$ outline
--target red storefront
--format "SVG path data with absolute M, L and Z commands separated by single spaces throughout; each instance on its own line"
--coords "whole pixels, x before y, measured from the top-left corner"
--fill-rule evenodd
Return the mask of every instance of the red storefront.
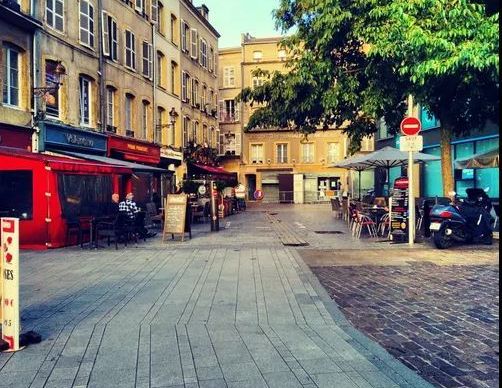
M 107 156 L 111 158 L 130 162 L 139 163 L 148 166 L 155 167 L 159 165 L 160 161 L 160 146 L 149 142 L 114 135 L 110 135 L 108 139 L 108 147 Z M 130 178 L 121 182 L 121 193 L 133 192 L 135 196 L 135 201 L 141 204 L 151 202 L 154 193 L 160 194 L 161 174 L 173 174 L 166 170 L 153 172 L 136 170 Z
M 32 129 L 28 127 L 22 127 L 9 125 L 4 123 L 0 123 L 0 147 L 9 147 L 27 150 L 30 151 L 32 146 Z
M 113 181 L 121 177 L 126 179 L 132 175 L 131 169 L 108 164 L 28 152 L 19 149 L 0 147 L 0 216 L 9 217 L 18 217 L 20 221 L 20 243 L 22 248 L 35 249 L 57 248 L 76 243 L 76 236 L 69 238 L 67 233 L 69 222 L 87 217 L 103 215 L 110 201 L 113 190 Z

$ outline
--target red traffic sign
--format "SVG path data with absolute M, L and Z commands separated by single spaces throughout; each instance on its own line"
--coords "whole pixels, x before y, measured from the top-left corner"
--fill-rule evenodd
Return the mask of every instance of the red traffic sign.
M 414 136 L 418 134 L 421 130 L 421 124 L 420 120 L 414 117 L 406 117 L 401 123 L 400 128 L 402 133 L 407 136 Z
M 264 198 L 264 194 L 262 190 L 256 190 L 254 193 L 254 199 L 257 200 L 262 200 Z

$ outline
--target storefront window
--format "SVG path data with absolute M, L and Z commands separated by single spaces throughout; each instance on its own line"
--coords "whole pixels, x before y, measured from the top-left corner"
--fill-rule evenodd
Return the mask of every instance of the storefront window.
M 22 219 L 33 219 L 33 175 L 32 171 L 0 171 L 0 217 L 14 217 Z
M 95 216 L 104 215 L 108 204 L 111 200 L 111 196 L 113 191 L 112 176 L 96 175 L 82 175 L 58 174 L 58 180 L 59 194 L 63 217 L 69 219 L 84 216 Z
M 489 198 L 499 198 L 499 168 L 486 168 L 484 169 L 476 169 L 476 187 L 480 188 L 485 189 L 489 188 L 488 193 Z M 499 137 L 496 138 L 478 141 L 476 143 L 476 154 L 477 154 L 489 151 L 495 148 L 499 145 Z
M 441 168 L 441 160 L 435 161 L 429 161 L 425 163 L 423 168 L 424 174 L 424 196 L 427 197 L 443 196 L 443 182 Z M 424 153 L 437 156 L 441 156 L 441 151 L 440 147 L 436 147 L 423 150 Z
M 465 169 L 460 173 L 455 175 L 460 179 L 456 179 L 456 188 L 455 190 L 458 196 L 463 198 L 467 196 L 466 189 L 474 187 L 474 171 L 469 169 Z M 474 143 L 472 142 L 455 145 L 455 159 L 460 159 L 474 155 Z

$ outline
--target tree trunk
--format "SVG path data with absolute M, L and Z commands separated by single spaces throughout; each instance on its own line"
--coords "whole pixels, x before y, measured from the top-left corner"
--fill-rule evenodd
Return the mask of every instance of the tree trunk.
M 453 171 L 452 149 L 451 145 L 452 135 L 452 131 L 449 127 L 442 122 L 440 131 L 441 141 L 441 168 L 443 183 L 443 192 L 444 196 L 449 196 L 449 193 L 455 190 L 455 187 Z

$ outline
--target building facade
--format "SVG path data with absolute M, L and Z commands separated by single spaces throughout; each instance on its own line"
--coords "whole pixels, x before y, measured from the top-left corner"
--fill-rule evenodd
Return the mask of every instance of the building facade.
M 281 38 L 270 38 L 258 39 L 243 33 L 241 47 L 220 50 L 220 67 L 219 71 L 220 85 L 220 154 L 224 161 L 224 167 L 230 171 L 238 172 L 239 182 L 246 186 L 248 199 L 252 199 L 255 191 L 261 189 L 264 193 L 264 201 L 277 202 L 294 202 L 298 203 L 324 201 L 344 190 L 348 190 L 352 183 L 349 179 L 350 175 L 346 170 L 330 167 L 347 156 L 348 140 L 340 128 L 319 131 L 307 137 L 294 131 L 270 128 L 264 129 L 244 130 L 255 107 L 236 102 L 235 98 L 244 88 L 260 86 L 265 80 L 255 76 L 253 72 L 258 69 L 269 71 L 286 71 L 287 52 L 279 46 Z M 362 151 L 371 151 L 374 143 L 369 139 L 362 147 Z M 368 183 L 368 189 L 373 183 Z

